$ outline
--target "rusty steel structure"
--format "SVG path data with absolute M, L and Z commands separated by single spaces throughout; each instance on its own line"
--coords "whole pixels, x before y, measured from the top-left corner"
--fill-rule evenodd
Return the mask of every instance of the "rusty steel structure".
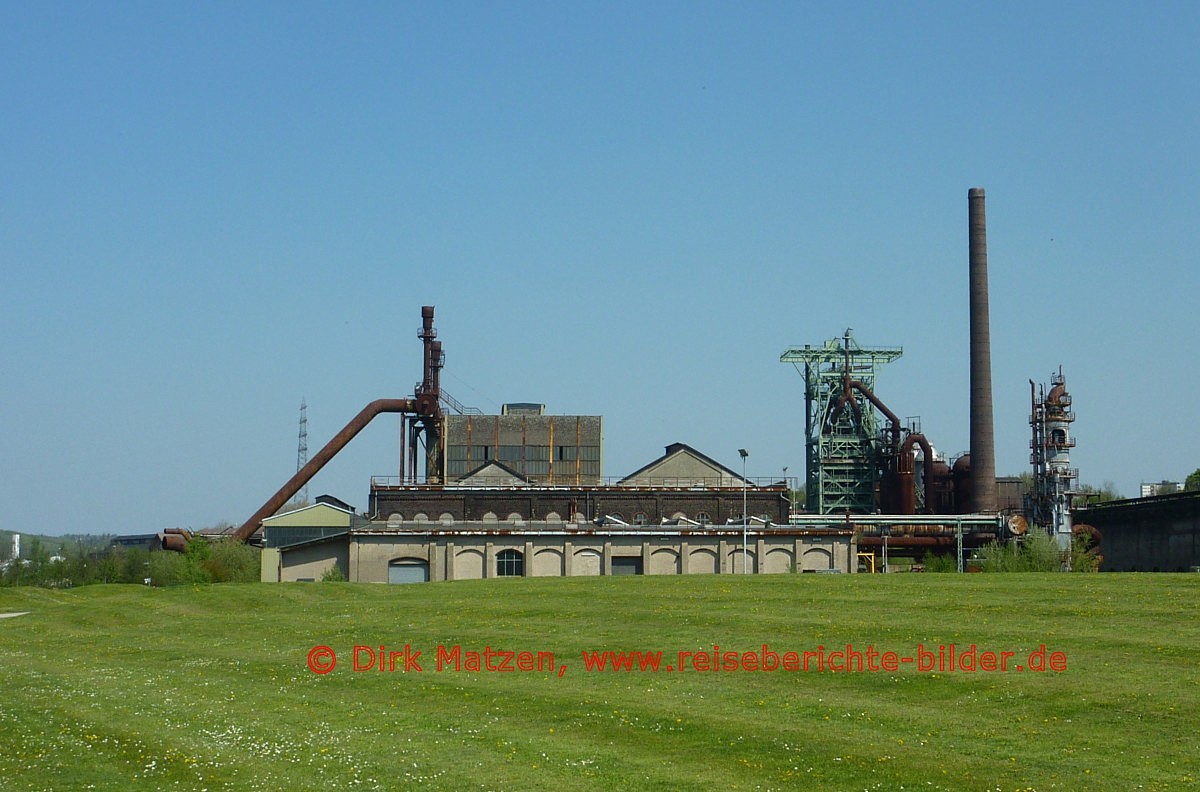
M 985 191 L 977 187 L 968 190 L 969 274 L 970 413 L 970 477 L 971 499 L 970 511 L 978 513 L 993 513 L 999 510 L 996 482 L 990 342 L 990 330 L 986 230 Z
M 785 351 L 780 361 L 793 363 L 806 381 L 807 489 L 808 511 L 815 514 L 889 515 L 898 520 L 907 516 L 935 521 L 910 531 L 904 522 L 896 523 L 898 544 L 937 546 L 947 543 L 950 527 L 978 519 L 991 526 L 999 504 L 995 466 L 986 237 L 985 193 L 981 187 L 968 190 L 969 284 L 970 450 L 950 464 L 938 457 L 916 421 L 906 426 L 873 390 L 877 368 L 901 356 L 900 348 L 863 348 L 854 342 L 849 329 L 840 340 L 827 341 L 822 347 L 806 346 Z M 953 522 L 937 519 L 939 515 L 959 515 Z M 871 536 L 860 535 L 860 541 L 870 545 Z M 977 525 L 969 531 L 981 538 Z
M 415 386 L 413 398 L 379 399 L 368 404 L 233 534 L 234 539 L 245 542 L 258 531 L 263 519 L 274 514 L 287 503 L 339 452 L 378 415 L 385 413 L 397 413 L 403 416 L 402 422 L 407 429 L 406 455 L 410 462 L 409 472 L 415 477 L 419 444 L 424 444 L 425 450 L 427 483 L 439 483 L 443 480 L 441 444 L 443 413 L 441 408 L 440 371 L 445 362 L 441 342 L 435 340 L 434 306 L 423 306 L 422 311 L 422 326 L 417 336 L 423 343 L 423 379 Z
M 1033 491 L 1026 496 L 1026 517 L 1029 523 L 1045 530 L 1056 539 L 1061 549 L 1069 548 L 1072 533 L 1071 496 L 1079 471 L 1071 467 L 1070 450 L 1076 443 L 1070 432 L 1070 425 L 1075 419 L 1070 395 L 1060 366 L 1059 372 L 1051 377 L 1051 386 L 1048 391 L 1044 385 L 1036 390 L 1034 381 L 1030 380 L 1031 409 L 1029 422 L 1032 431 L 1030 460 L 1033 470 Z
M 415 408 L 401 416 L 401 436 L 405 438 L 405 449 L 402 455 L 401 481 L 416 483 L 417 478 L 419 449 L 424 444 L 426 459 L 426 483 L 437 484 L 444 482 L 444 468 L 442 442 L 444 423 L 441 405 L 446 396 L 441 391 L 440 372 L 444 365 L 444 355 L 441 342 L 437 340 L 434 325 L 434 307 L 426 306 L 422 308 L 422 326 L 418 334 L 423 346 L 423 379 L 414 385 Z
M 808 345 L 787 349 L 780 357 L 781 362 L 792 363 L 805 381 L 806 489 L 807 511 L 819 514 L 867 514 L 877 510 L 877 485 L 881 458 L 888 454 L 887 445 L 895 446 L 894 433 L 886 427 L 881 435 L 874 406 L 865 394 L 872 393 L 878 369 L 902 356 L 901 348 L 861 347 L 848 328 L 840 338 L 831 339 L 819 346 Z
M 937 459 L 929 440 L 914 426 L 906 426 L 872 389 L 878 367 L 901 356 L 900 348 L 868 348 L 859 346 L 848 329 L 841 339 L 832 339 L 820 347 L 789 348 L 781 357 L 782 362 L 792 362 L 806 378 L 807 483 L 807 511 L 817 514 L 871 514 L 880 512 L 891 515 L 946 514 L 954 512 L 949 466 Z M 917 489 L 916 448 L 922 452 L 921 489 Z

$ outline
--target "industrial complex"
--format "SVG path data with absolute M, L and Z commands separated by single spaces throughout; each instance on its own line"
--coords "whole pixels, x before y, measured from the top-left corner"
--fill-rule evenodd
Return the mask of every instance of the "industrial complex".
M 602 416 L 548 414 L 542 403 L 509 403 L 494 416 L 463 406 L 440 386 L 444 349 L 437 336 L 432 305 L 421 309 L 422 376 L 410 397 L 372 401 L 311 459 L 300 458 L 297 473 L 233 534 L 238 540 L 261 543 L 264 581 L 314 580 L 332 575 L 352 581 L 392 583 L 511 576 L 573 576 L 630 574 L 819 573 L 888 570 L 889 556 L 915 559 L 928 552 L 955 554 L 960 568 L 972 549 L 998 539 L 1020 541 L 1032 531 L 1045 531 L 1065 550 L 1081 531 L 1097 542 L 1103 534 L 1093 525 L 1073 526 L 1072 501 L 1078 474 L 1070 462 L 1072 404 L 1061 369 L 1045 387 L 1030 381 L 1031 484 L 995 477 L 985 207 L 983 189 L 968 192 L 970 339 L 970 452 L 951 460 L 940 455 L 915 420 L 901 421 L 878 390 L 879 371 L 902 354 L 900 347 L 863 347 L 849 329 L 836 339 L 785 349 L 779 360 L 796 368 L 804 384 L 806 473 L 801 503 L 786 479 L 758 480 L 739 472 L 680 441 L 666 446 L 663 455 L 618 478 L 603 476 Z M 318 471 L 377 415 L 399 414 L 403 460 L 397 476 L 372 478 L 368 511 L 364 515 L 327 496 L 298 509 L 284 509 Z M 1196 559 L 1195 519 L 1190 526 L 1191 558 Z M 185 537 L 173 535 L 163 543 L 178 545 Z

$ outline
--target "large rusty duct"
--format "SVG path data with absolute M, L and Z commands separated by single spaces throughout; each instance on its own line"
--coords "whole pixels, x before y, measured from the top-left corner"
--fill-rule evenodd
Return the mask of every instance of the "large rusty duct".
M 888 469 L 880 488 L 881 507 L 884 514 L 909 515 L 916 514 L 916 504 L 914 460 L 914 446 L 920 445 L 924 454 L 924 469 L 925 513 L 932 514 L 935 473 L 933 449 L 925 436 L 918 432 L 909 432 L 901 443 L 901 420 L 866 384 L 851 378 L 849 357 L 847 353 L 842 391 L 826 423 L 832 426 L 840 412 L 848 405 L 858 414 L 860 407 L 852 395 L 855 390 L 888 419 L 889 423 L 884 435 L 885 441 L 882 451 Z
M 423 432 L 426 446 L 426 477 L 431 484 L 442 481 L 440 440 L 443 417 L 440 404 L 440 370 L 444 362 L 440 343 L 434 340 L 436 334 L 433 327 L 434 307 L 422 307 L 422 328 L 418 335 L 423 344 L 423 380 L 416 386 L 413 398 L 379 399 L 368 404 L 233 534 L 238 541 L 247 541 L 260 527 L 262 520 L 273 515 L 293 497 L 340 451 L 377 416 L 384 413 L 399 413 L 406 416 L 412 432 L 409 451 L 415 475 L 417 441 Z
M 982 187 L 968 190 L 969 216 L 970 408 L 970 469 L 971 511 L 977 513 L 994 513 L 999 509 L 996 481 L 990 346 L 990 329 L 986 237 L 985 193 Z

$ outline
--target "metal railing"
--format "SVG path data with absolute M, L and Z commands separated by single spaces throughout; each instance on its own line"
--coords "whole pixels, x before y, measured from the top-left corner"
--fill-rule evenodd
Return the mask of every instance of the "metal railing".
M 440 398 L 443 404 L 459 415 L 482 416 L 483 414 L 481 410 L 477 408 L 465 406 L 449 394 L 443 388 L 440 392 Z
M 563 473 L 550 480 L 549 476 L 536 475 L 533 481 L 515 481 L 510 477 L 472 476 L 469 480 L 449 481 L 439 487 L 455 488 L 480 487 L 535 488 L 601 487 L 615 489 L 644 490 L 664 489 L 675 490 L 739 490 L 743 487 L 742 478 L 729 476 L 715 477 L 602 477 L 596 478 L 580 477 L 578 481 L 573 473 Z M 779 477 L 746 477 L 746 484 L 751 489 L 794 488 L 795 482 L 791 480 L 785 481 Z M 398 476 L 371 476 L 372 489 L 383 488 L 425 487 L 430 485 L 405 481 Z

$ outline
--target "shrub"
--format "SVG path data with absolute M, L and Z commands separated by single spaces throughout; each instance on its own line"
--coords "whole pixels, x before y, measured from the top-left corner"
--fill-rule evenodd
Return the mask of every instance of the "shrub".
M 213 583 L 226 582 L 256 582 L 260 580 L 260 551 L 248 545 L 233 539 L 226 538 L 212 543 L 209 549 L 209 557 L 201 563 Z
M 321 582 L 345 582 L 346 578 L 339 565 L 335 563 L 335 564 L 326 570 L 321 576 Z
M 954 555 L 950 554 L 944 554 L 938 555 L 931 552 L 933 551 L 927 551 L 922 561 L 926 573 L 952 573 L 958 571 L 957 561 Z
M 1035 572 L 1062 571 L 1064 560 L 1069 560 L 1071 571 L 1097 572 L 1101 559 L 1092 546 L 1091 537 L 1080 534 L 1074 535 L 1068 551 L 1064 552 L 1058 546 L 1056 539 L 1040 531 L 1033 531 L 1020 540 L 1001 544 L 993 541 L 979 551 L 983 572 Z

